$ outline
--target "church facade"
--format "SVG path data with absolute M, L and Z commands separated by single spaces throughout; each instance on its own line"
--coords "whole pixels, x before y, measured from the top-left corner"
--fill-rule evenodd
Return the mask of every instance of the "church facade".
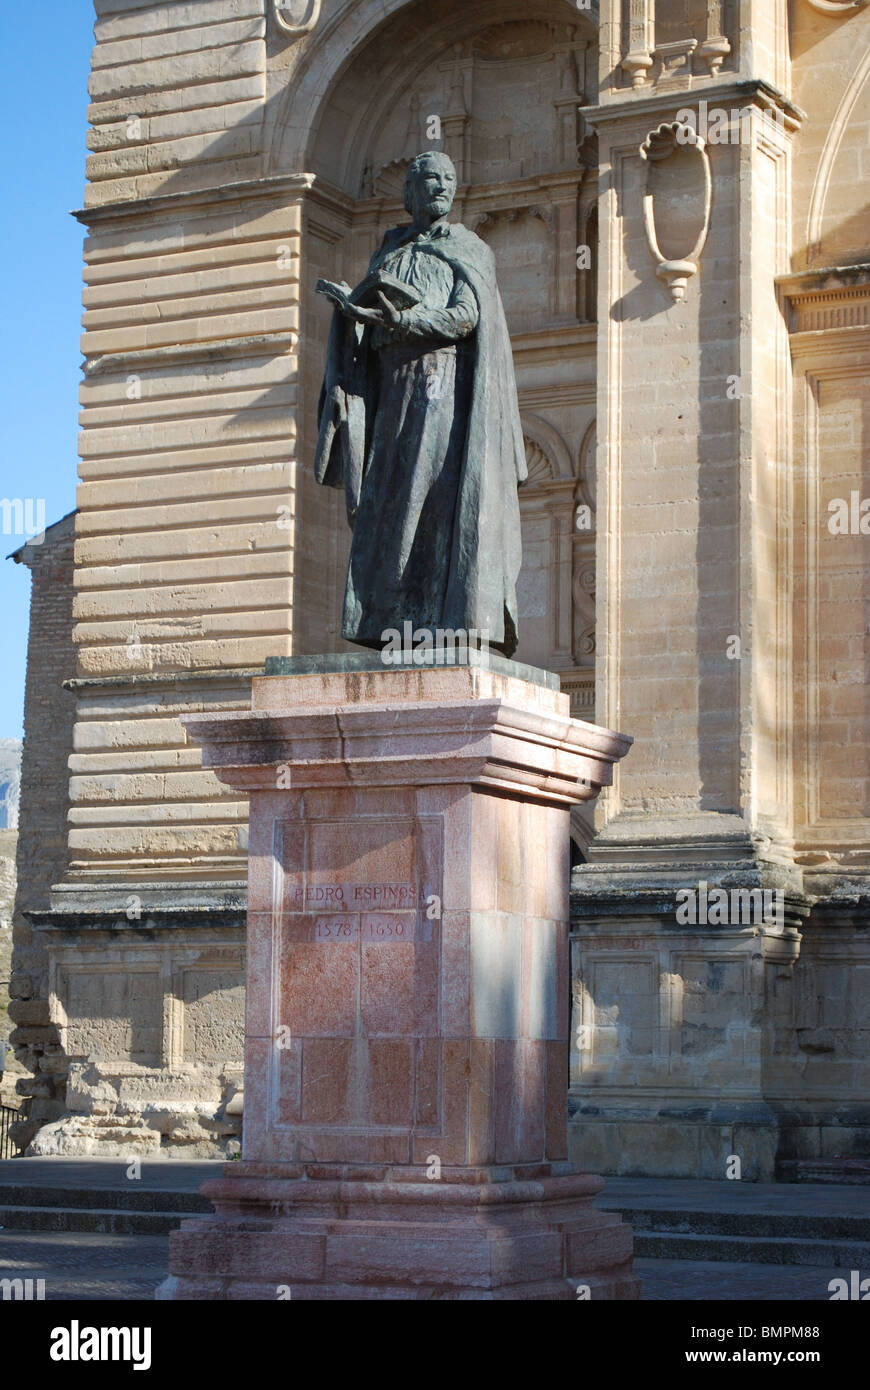
M 337 652 L 349 536 L 341 494 L 315 485 L 312 466 L 330 314 L 315 282 L 360 278 L 385 230 L 401 222 L 405 165 L 423 149 L 447 150 L 459 175 L 453 214 L 493 249 L 511 336 L 529 476 L 520 493 L 523 539 L 517 659 L 558 673 L 574 713 L 636 740 L 595 809 L 572 820 L 572 1157 L 592 1171 L 711 1177 L 782 1178 L 870 1159 L 870 770 L 868 760 L 870 221 L 858 190 L 870 171 L 870 6 L 856 0 L 230 0 L 95 0 L 85 246 L 82 426 L 72 582 L 75 670 L 55 670 L 56 701 L 72 731 L 54 763 L 69 834 L 51 876 L 19 882 L 12 1002 L 33 1153 L 218 1154 L 238 1135 L 242 1105 L 247 806 L 204 769 L 179 720 L 185 713 L 245 709 L 267 657 Z M 28 707 L 28 740 L 52 721 L 43 704 Z M 27 761 L 20 828 L 29 854 Z

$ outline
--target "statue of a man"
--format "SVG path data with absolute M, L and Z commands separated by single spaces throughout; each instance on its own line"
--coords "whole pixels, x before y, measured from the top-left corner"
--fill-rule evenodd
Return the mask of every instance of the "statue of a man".
M 387 232 L 358 290 L 321 280 L 317 288 L 336 304 L 321 400 L 315 474 L 321 484 L 344 487 L 353 534 L 343 609 L 343 637 L 364 647 L 383 648 L 390 630 L 403 631 L 406 622 L 435 636 L 437 630 L 488 633 L 489 645 L 511 657 L 517 646 L 516 583 L 522 560 L 517 488 L 527 475 L 510 343 L 491 251 L 471 230 L 447 221 L 456 191 L 456 170 L 447 155 L 434 151 L 417 156 L 408 166 L 404 204 L 413 222 Z

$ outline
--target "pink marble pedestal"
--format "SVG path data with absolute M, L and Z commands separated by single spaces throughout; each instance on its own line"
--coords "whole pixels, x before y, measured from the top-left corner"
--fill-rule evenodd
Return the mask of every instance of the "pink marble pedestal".
M 569 717 L 566 695 L 514 675 L 474 666 L 267 676 L 254 681 L 252 711 L 184 720 L 220 779 L 251 797 L 244 1157 L 204 1187 L 217 1215 L 185 1223 L 171 1238 L 170 1275 L 159 1296 L 184 1299 L 367 1298 L 521 1299 L 638 1298 L 630 1230 L 618 1216 L 592 1207 L 603 1180 L 573 1172 L 567 1162 L 569 813 L 572 804 L 595 797 L 631 740 Z

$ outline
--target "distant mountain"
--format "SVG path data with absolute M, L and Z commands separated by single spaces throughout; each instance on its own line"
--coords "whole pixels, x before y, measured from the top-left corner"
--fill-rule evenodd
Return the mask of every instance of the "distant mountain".
M 0 739 L 0 829 L 17 828 L 20 787 L 20 772 L 22 745 L 20 740 L 12 739 Z

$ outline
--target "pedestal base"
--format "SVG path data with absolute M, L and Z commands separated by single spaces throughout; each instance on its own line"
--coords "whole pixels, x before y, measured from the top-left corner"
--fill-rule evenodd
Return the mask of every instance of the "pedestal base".
M 386 669 L 369 655 L 364 664 L 328 657 L 253 683 L 252 713 L 187 717 L 186 728 L 205 745 L 204 765 L 251 798 L 243 1162 L 203 1189 L 218 1208 L 214 1219 L 187 1223 L 173 1238 L 165 1297 L 223 1299 L 330 1298 L 571 1299 L 579 1297 L 635 1298 L 640 1290 L 630 1271 L 631 1233 L 616 1215 L 596 1212 L 591 1203 L 602 1181 L 573 1172 L 567 1160 L 566 1112 L 569 1040 L 568 907 L 570 808 L 595 796 L 630 741 L 572 718 L 556 678 L 505 662 L 440 669 Z
M 591 1203 L 604 1185 L 600 1178 L 582 1175 L 493 1183 L 407 1181 L 389 1177 L 380 1182 L 317 1180 L 265 1176 L 278 1168 L 246 1163 L 232 1166 L 224 1179 L 207 1183 L 202 1190 L 216 1205 L 216 1217 L 187 1221 L 171 1237 L 171 1267 L 175 1274 L 158 1290 L 158 1298 L 195 1300 L 368 1299 L 515 1300 L 639 1299 L 641 1283 L 631 1273 L 632 1232 L 616 1213 L 597 1211 Z

